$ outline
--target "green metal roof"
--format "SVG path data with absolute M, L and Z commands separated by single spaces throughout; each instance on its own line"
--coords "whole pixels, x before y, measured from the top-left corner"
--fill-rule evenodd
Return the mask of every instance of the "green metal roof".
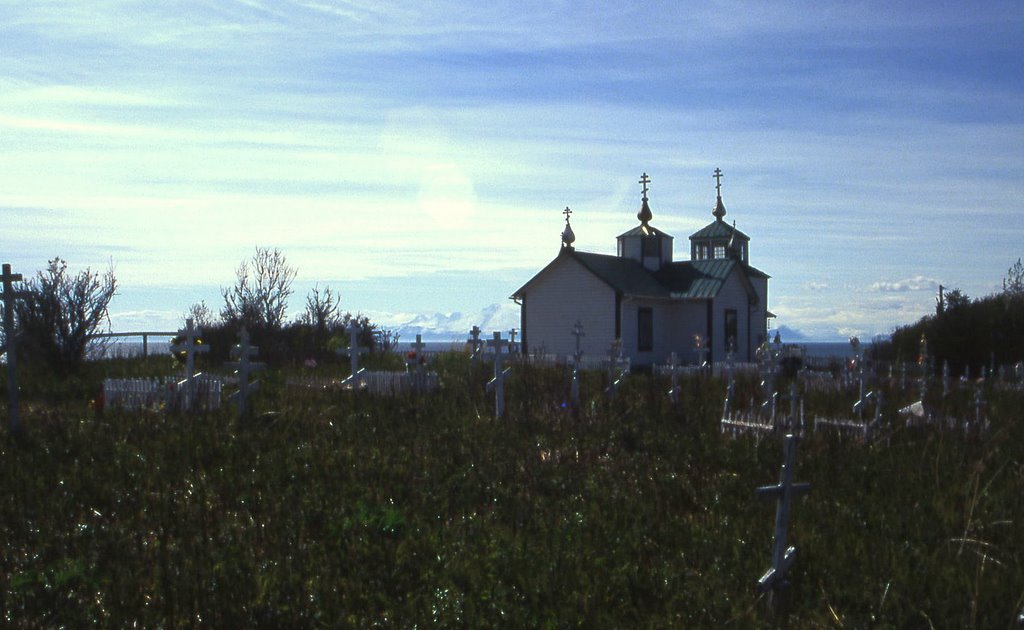
M 734 231 L 738 240 L 749 241 L 749 237 L 724 221 L 716 220 L 690 236 L 689 240 L 708 239 L 727 239 L 731 237 Z
M 732 259 L 716 259 L 696 261 L 683 261 L 666 264 L 658 272 L 651 272 L 638 261 L 616 256 L 575 251 L 565 248 L 560 255 L 532 279 L 514 293 L 512 297 L 522 297 L 530 283 L 564 256 L 571 257 L 617 292 L 624 295 L 662 299 L 708 299 L 716 297 L 733 270 L 738 266 L 748 290 L 754 296 L 753 288 L 749 281 L 750 277 L 769 278 L 766 274 L 754 268 Z
M 657 229 L 652 226 L 642 224 L 616 237 L 619 238 L 634 236 L 651 236 L 666 237 L 672 239 L 672 236 Z

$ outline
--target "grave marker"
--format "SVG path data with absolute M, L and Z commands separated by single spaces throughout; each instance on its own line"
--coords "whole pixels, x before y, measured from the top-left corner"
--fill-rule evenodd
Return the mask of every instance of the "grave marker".
M 616 339 L 612 343 L 609 349 L 609 364 L 608 371 L 609 385 L 606 392 L 610 398 L 614 398 L 618 388 L 625 376 L 629 374 L 630 369 L 629 360 L 622 355 L 622 343 L 621 339 Z
M 350 361 L 350 376 L 342 381 L 343 384 L 350 384 L 354 390 L 358 386 L 362 375 L 366 370 L 359 367 L 359 356 L 370 352 L 367 348 L 359 346 L 358 339 L 359 327 L 354 319 L 350 319 L 347 329 L 349 340 L 347 349 L 339 349 L 337 353 L 342 354 L 348 353 Z M 417 342 L 419 342 L 419 335 L 417 335 Z
M 3 289 L 2 300 L 4 308 L 4 316 L 3 323 L 5 336 L 8 374 L 8 408 L 9 428 L 12 435 L 19 436 L 22 431 L 19 415 L 18 392 L 16 365 L 16 333 L 14 323 L 14 316 L 15 300 L 26 299 L 30 294 L 26 291 L 14 291 L 13 282 L 23 282 L 22 273 L 12 273 L 10 264 L 4 262 L 0 278 Z
M 185 353 L 185 359 L 186 409 L 192 405 L 195 394 L 195 372 L 194 367 L 195 355 L 209 352 L 209 347 L 202 345 L 200 328 L 194 326 L 193 318 L 187 318 L 185 329 L 178 330 L 178 336 L 183 338 L 181 342 L 170 347 L 171 353 Z
M 247 330 L 244 326 L 239 333 L 240 342 L 232 348 L 231 353 L 238 360 L 227 365 L 234 368 L 234 372 L 238 379 L 238 391 L 230 396 L 235 401 L 240 418 L 248 416 L 250 411 L 249 399 L 259 386 L 259 381 L 250 382 L 249 377 L 253 371 L 265 369 L 265 364 L 252 361 L 258 354 L 258 347 L 251 345 L 250 336 Z
M 585 334 L 581 323 L 578 319 L 573 328 L 572 333 L 576 338 L 576 347 L 574 355 L 572 379 L 571 380 L 570 401 L 574 410 L 578 410 L 580 406 L 579 375 L 580 364 L 583 353 L 581 349 L 581 339 Z
M 697 334 L 693 335 L 694 349 L 697 356 L 698 367 L 705 367 L 707 363 L 707 357 L 709 350 L 706 346 L 701 335 Z
M 487 384 L 486 389 L 487 393 L 493 391 L 495 395 L 495 414 L 497 418 L 503 417 L 505 410 L 505 397 L 504 382 L 511 368 L 502 369 L 501 365 L 502 359 L 502 349 L 510 343 L 506 340 L 501 339 L 501 332 L 495 331 L 492 339 L 487 341 L 487 345 L 494 348 L 494 376 Z
M 758 592 L 772 591 L 773 603 L 778 608 L 782 606 L 785 590 L 789 586 L 785 576 L 795 559 L 796 548 L 787 545 L 787 539 L 792 499 L 809 491 L 811 487 L 809 483 L 793 483 L 793 476 L 798 438 L 790 433 L 784 437 L 784 461 L 781 468 L 779 484 L 759 487 L 755 492 L 756 496 L 765 499 L 775 498 L 777 505 L 774 530 L 774 537 L 771 568 L 758 580 Z
M 483 342 L 480 338 L 481 329 L 475 324 L 470 331 L 470 337 L 467 341 L 470 345 L 471 354 L 470 355 L 471 363 L 475 365 L 478 359 L 480 353 L 483 347 Z
M 674 404 L 678 404 L 679 400 L 678 365 L 677 367 L 678 361 L 676 353 L 672 352 L 669 359 L 670 363 L 671 388 L 668 393 L 670 398 Z

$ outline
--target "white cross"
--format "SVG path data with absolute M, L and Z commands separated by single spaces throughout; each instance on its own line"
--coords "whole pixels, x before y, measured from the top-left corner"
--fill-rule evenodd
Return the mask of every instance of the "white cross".
M 195 327 L 193 318 L 187 318 L 186 323 L 186 328 L 178 331 L 178 336 L 183 338 L 182 342 L 172 345 L 170 349 L 175 353 L 185 353 L 186 373 L 188 404 L 191 404 L 194 393 L 194 367 L 195 355 L 209 352 L 209 347 L 201 344 L 201 328 Z
M 487 384 L 486 391 L 495 393 L 495 413 L 498 418 L 503 417 L 505 410 L 504 380 L 512 368 L 501 369 L 502 354 L 502 349 L 508 345 L 508 341 L 501 339 L 501 332 L 495 331 L 492 339 L 487 341 L 487 345 L 494 348 L 494 376 Z
M 358 384 L 359 374 L 359 356 L 368 352 L 367 348 L 358 346 L 358 339 L 359 329 L 355 319 L 351 319 L 347 328 L 349 338 L 349 342 L 347 350 L 350 360 L 350 379 L 354 388 Z
M 3 322 L 6 344 L 6 350 L 8 369 L 8 409 L 9 427 L 12 435 L 20 436 L 21 432 L 19 413 L 15 342 L 16 333 L 14 323 L 15 300 L 28 298 L 30 294 L 26 291 L 14 291 L 13 282 L 22 282 L 22 273 L 12 273 L 11 264 L 3 263 L 0 278 L 3 288 L 2 300 L 4 308 L 4 317 Z
M 579 320 L 573 325 L 573 331 L 572 333 L 576 338 L 575 362 L 578 364 L 583 353 L 581 349 L 581 338 L 585 336 L 583 326 Z
M 240 417 L 246 417 L 250 411 L 249 400 L 250 396 L 258 387 L 259 381 L 249 382 L 249 376 L 253 371 L 265 369 L 265 364 L 250 360 L 258 355 L 258 348 L 251 345 L 250 336 L 247 330 L 244 326 L 239 334 L 240 342 L 232 348 L 231 354 L 237 358 L 236 362 L 228 363 L 229 367 L 233 367 L 238 378 L 238 391 L 232 395 L 236 403 Z
M 785 574 L 794 561 L 796 548 L 787 546 L 787 535 L 792 499 L 810 490 L 810 483 L 793 483 L 793 469 L 795 464 L 797 437 L 788 433 L 784 439 L 784 462 L 781 468 L 779 484 L 760 487 L 754 493 L 761 498 L 777 498 L 777 506 L 774 533 L 774 543 L 772 555 L 772 566 L 758 581 L 758 592 L 779 589 L 785 581 Z

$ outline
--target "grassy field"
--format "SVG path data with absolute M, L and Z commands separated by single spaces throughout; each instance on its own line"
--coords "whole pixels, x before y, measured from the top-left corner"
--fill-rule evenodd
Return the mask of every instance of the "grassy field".
M 439 358 L 443 389 L 426 397 L 383 399 L 349 393 L 284 388 L 287 373 L 270 372 L 253 421 L 238 422 L 229 409 L 217 414 L 98 413 L 87 404 L 103 375 L 163 369 L 163 364 L 97 363 L 76 379 L 25 381 L 21 416 L 28 435 L 16 444 L 4 432 L 0 444 L 0 604 L 5 624 L 16 626 L 250 626 L 748 627 L 778 623 L 799 627 L 942 627 L 1016 628 L 1024 601 L 1024 394 L 989 391 L 991 431 L 978 440 L 935 429 L 893 429 L 887 440 L 866 446 L 817 433 L 800 442 L 794 478 L 814 484 L 811 493 L 794 502 L 790 540 L 798 549 L 786 616 L 773 618 L 754 586 L 769 564 L 775 504 L 754 499 L 754 488 L 778 481 L 782 439 L 730 439 L 717 431 L 725 384 L 703 376 L 688 379 L 680 406 L 668 402 L 666 380 L 633 375 L 612 403 L 595 396 L 576 419 L 563 406 L 569 384 L 562 369 L 516 366 L 509 382 L 509 416 L 497 422 L 483 390 L 487 369 L 473 373 L 463 355 Z M 821 395 L 807 400 L 809 415 L 848 408 L 851 398 Z M 604 375 L 587 373 L 584 394 L 598 393 Z

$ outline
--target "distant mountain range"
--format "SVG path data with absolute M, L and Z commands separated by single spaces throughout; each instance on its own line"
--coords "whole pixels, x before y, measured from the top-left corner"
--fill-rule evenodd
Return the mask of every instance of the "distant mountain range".
M 459 312 L 423 314 L 419 313 L 404 313 L 382 314 L 370 317 L 383 328 L 398 334 L 401 341 L 413 341 L 418 333 L 424 341 L 447 341 L 456 340 L 463 341 L 468 338 L 474 325 L 481 329 L 481 337 L 490 337 L 494 331 L 501 331 L 503 338 L 508 337 L 509 330 L 513 328 L 519 329 L 520 321 L 520 306 L 511 303 L 505 304 L 494 303 L 477 312 L 467 313 Z

